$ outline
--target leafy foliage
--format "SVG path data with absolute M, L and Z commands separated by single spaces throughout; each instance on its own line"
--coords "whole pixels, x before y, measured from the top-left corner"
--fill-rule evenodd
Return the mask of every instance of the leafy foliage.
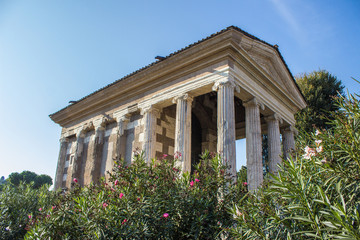
M 335 111 L 339 109 L 339 106 L 335 104 L 333 100 L 333 96 L 342 96 L 344 87 L 339 79 L 324 70 L 318 70 L 320 71 L 315 71 L 309 74 L 303 74 L 296 78 L 296 81 L 308 105 L 306 108 L 298 112 L 295 117 L 297 122 L 296 123 L 296 127 L 300 130 L 307 132 L 311 132 L 314 126 L 320 129 L 325 129 L 329 127 L 328 121 L 329 117 L 332 119 L 332 117 L 328 115 L 331 114 Z
M 241 239 L 360 239 L 360 166 L 359 162 L 360 156 L 360 136 L 359 132 L 360 122 L 360 103 L 355 96 L 350 95 L 348 99 L 341 97 L 335 99 L 339 110 L 330 122 L 332 128 L 312 133 L 310 142 L 305 141 L 308 137 L 299 138 L 300 145 L 307 146 L 299 151 L 296 158 L 285 160 L 277 175 L 273 176 L 266 181 L 263 187 L 254 193 L 250 193 L 238 203 L 234 205 L 231 211 L 237 221 L 237 227 L 232 229 L 232 234 Z
M 14 186 L 9 184 L 5 184 L 0 194 L 0 239 L 22 239 L 26 233 L 29 225 L 34 223 L 35 219 L 42 214 L 42 210 L 48 207 L 55 197 L 55 193 L 48 190 L 49 186 L 45 185 L 39 188 L 35 189 L 32 184 L 24 184 L 20 182 L 18 186 Z
M 131 165 L 127 166 L 124 162 L 119 162 L 111 174 L 110 183 L 104 182 L 100 185 L 81 188 L 76 184 L 73 189 L 58 200 L 55 208 L 47 211 L 48 218 L 41 218 L 27 234 L 27 239 L 168 239 L 216 239 L 223 228 L 232 226 L 233 220 L 227 210 L 231 203 L 246 192 L 246 187 L 242 184 L 230 184 L 231 180 L 226 173 L 226 167 L 222 165 L 218 156 L 212 156 L 206 151 L 192 176 L 187 173 L 181 174 L 177 166 L 177 161 L 172 161 L 165 158 L 160 160 L 153 160 L 150 164 L 145 163 L 142 155 L 138 154 Z

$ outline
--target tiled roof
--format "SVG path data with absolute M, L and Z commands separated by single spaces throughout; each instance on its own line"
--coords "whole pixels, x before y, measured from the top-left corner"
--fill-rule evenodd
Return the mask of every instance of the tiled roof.
M 74 105 L 83 100 L 105 89 L 110 87 L 115 84 L 130 77 L 163 61 L 190 48 L 203 42 L 214 37 L 223 33 L 230 30 L 235 30 L 240 32 L 246 36 L 250 38 L 265 44 L 271 47 L 276 50 L 280 57 L 287 70 L 294 81 L 301 94 L 302 94 L 292 74 L 282 56 L 279 50 L 277 45 L 272 45 L 262 40 L 235 26 L 230 26 L 226 28 L 207 37 L 200 40 L 181 49 L 170 54 L 159 61 L 156 61 L 131 73 L 127 75 L 122 78 L 115 81 L 80 99 L 76 101 L 76 103 L 71 104 L 60 110 L 54 113 L 49 115 L 50 117 L 68 108 L 73 105 Z

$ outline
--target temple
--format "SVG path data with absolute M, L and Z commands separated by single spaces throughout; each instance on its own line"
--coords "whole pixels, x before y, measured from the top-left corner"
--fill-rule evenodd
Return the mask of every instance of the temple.
M 297 111 L 306 107 L 306 103 L 294 79 L 277 47 L 267 43 L 234 26 L 231 26 L 184 48 L 110 84 L 50 115 L 51 119 L 62 127 L 60 142 L 60 149 L 55 180 L 55 189 L 71 187 L 72 178 L 77 178 L 81 185 L 86 185 L 99 179 L 112 169 L 114 161 L 123 157 L 127 163 L 131 163 L 135 148 L 143 151 L 146 161 L 167 154 L 169 158 L 173 158 L 175 152 L 181 153 L 179 167 L 184 171 L 190 171 L 199 158 L 199 154 L 206 150 L 217 152 L 221 155 L 224 162 L 230 166 L 229 171 L 234 177 L 236 173 L 236 157 L 235 141 L 246 137 L 246 148 L 238 151 L 246 151 L 249 190 L 255 190 L 263 181 L 262 134 L 268 134 L 269 171 L 275 172 L 283 154 L 286 158 L 294 147 L 294 115 Z

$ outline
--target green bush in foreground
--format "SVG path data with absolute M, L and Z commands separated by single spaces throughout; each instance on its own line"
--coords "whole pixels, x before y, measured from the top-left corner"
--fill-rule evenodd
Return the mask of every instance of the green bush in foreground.
M 241 201 L 233 206 L 231 211 L 237 222 L 237 226 L 231 229 L 232 235 L 240 239 L 360 239 L 360 107 L 360 103 L 355 96 L 350 96 L 349 99 L 337 98 L 336 101 L 340 109 L 331 121 L 333 127 L 329 130 L 318 130 L 309 137 L 300 138 L 300 144 L 303 148 L 294 159 L 285 160 L 278 173 L 265 181 L 264 186 L 253 194 L 249 194 Z
M 55 193 L 48 190 L 50 186 L 45 185 L 35 190 L 32 184 L 27 184 L 19 183 L 18 187 L 10 184 L 5 184 L 1 192 L 0 190 L 0 239 L 22 239 L 26 233 L 30 224 L 32 224 L 36 221 L 37 217 L 41 215 L 44 210 L 48 208 L 55 197 Z
M 103 183 L 97 186 L 92 186 L 81 188 L 75 184 L 74 188 L 59 199 L 54 208 L 47 211 L 39 220 L 28 233 L 26 239 L 215 239 L 224 228 L 232 226 L 233 220 L 227 209 L 237 196 L 243 196 L 247 188 L 242 184 L 230 184 L 231 179 L 226 174 L 226 167 L 221 164 L 221 160 L 216 156 L 211 158 L 209 153 L 205 153 L 192 176 L 187 173 L 181 174 L 174 161 L 163 159 L 146 164 L 142 156 L 138 154 L 131 165 L 127 166 L 121 161 L 114 169 L 110 177 L 110 183 Z

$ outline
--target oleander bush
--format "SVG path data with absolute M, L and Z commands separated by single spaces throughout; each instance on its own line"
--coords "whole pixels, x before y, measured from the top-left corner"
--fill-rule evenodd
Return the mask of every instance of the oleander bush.
M 39 216 L 43 215 L 43 210 L 47 209 L 56 197 L 56 193 L 48 190 L 50 185 L 44 185 L 39 188 L 34 188 L 33 183 L 27 184 L 20 182 L 17 187 L 11 184 L 4 184 L 2 190 L 0 193 L 0 239 L 23 239 L 30 225 L 34 223 Z
M 226 166 L 221 165 L 221 159 L 217 156 L 212 156 L 206 151 L 192 176 L 188 173 L 181 174 L 177 166 L 178 159 L 170 160 L 166 158 L 154 160 L 149 164 L 145 163 L 142 154 L 136 154 L 133 163 L 129 166 L 122 162 L 117 163 L 110 176 L 110 182 L 81 188 L 75 182 L 73 189 L 57 200 L 53 207 L 48 209 L 38 220 L 27 234 L 26 239 L 215 239 L 224 234 L 223 230 L 232 226 L 234 222 L 228 210 L 232 202 L 237 201 L 247 192 L 245 184 L 231 184 L 232 180 L 226 173 Z
M 360 239 L 360 103 L 357 95 L 351 95 L 347 98 L 339 97 L 334 99 L 339 107 L 339 109 L 330 121 L 332 127 L 327 130 L 316 130 L 313 134 L 302 133 L 298 140 L 298 146 L 303 146 L 293 158 L 285 160 L 278 173 L 268 178 L 257 192 L 248 194 L 239 202 L 233 205 L 231 211 L 237 222 L 236 226 L 231 229 L 231 235 L 239 239 Z

